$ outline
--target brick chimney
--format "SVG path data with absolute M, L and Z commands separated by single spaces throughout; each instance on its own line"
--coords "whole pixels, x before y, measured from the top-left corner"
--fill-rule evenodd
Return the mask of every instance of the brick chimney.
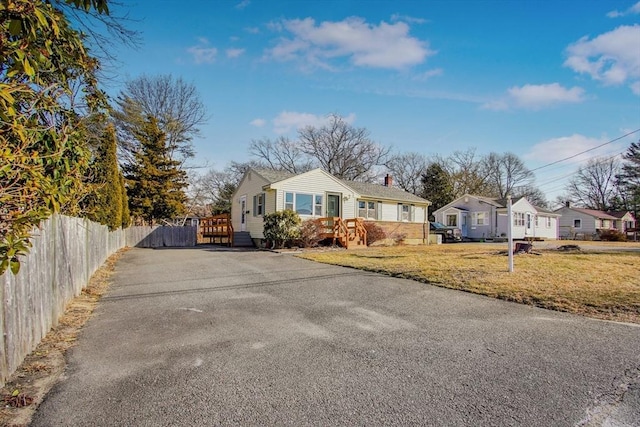
M 384 185 L 387 187 L 392 187 L 393 183 L 393 177 L 389 174 L 387 174 L 384 179 Z

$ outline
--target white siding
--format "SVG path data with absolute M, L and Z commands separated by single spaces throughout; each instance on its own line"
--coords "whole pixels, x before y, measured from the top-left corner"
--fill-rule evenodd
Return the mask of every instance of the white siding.
M 398 205 L 399 204 L 395 203 L 384 202 L 381 204 L 382 208 L 381 221 L 398 221 Z
M 246 210 L 250 212 L 245 216 L 246 226 L 246 230 L 250 233 L 253 238 L 263 238 L 263 221 L 262 216 L 253 216 L 254 209 L 253 204 L 253 197 L 258 194 L 263 192 L 262 187 L 268 183 L 266 180 L 253 171 L 249 171 L 244 177 L 234 195 L 232 201 L 232 224 L 235 231 L 241 231 L 241 216 L 240 201 L 242 196 L 246 196 Z M 273 200 L 273 196 L 267 192 L 266 197 L 266 208 L 269 209 L 269 199 Z
M 308 194 L 319 194 L 323 196 L 323 212 L 322 216 L 326 216 L 326 197 L 327 193 L 341 194 L 341 216 L 344 218 L 352 218 L 356 216 L 354 209 L 356 196 L 354 192 L 329 175 L 320 170 L 316 169 L 280 182 L 274 183 L 271 187 L 277 191 L 275 210 L 284 210 L 284 196 L 285 192 L 301 193 Z M 312 217 L 314 215 L 301 215 L 302 220 Z
M 549 239 L 558 239 L 558 218 L 554 216 L 549 217 L 539 213 L 538 218 L 538 226 L 536 229 L 536 237 L 544 238 Z M 547 227 L 547 219 L 550 219 L 550 225 L 551 226 Z

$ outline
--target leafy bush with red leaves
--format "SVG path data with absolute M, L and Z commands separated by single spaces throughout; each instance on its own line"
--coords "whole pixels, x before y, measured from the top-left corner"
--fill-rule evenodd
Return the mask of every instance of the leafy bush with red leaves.
M 385 231 L 378 225 L 374 222 L 370 221 L 364 221 L 364 227 L 367 232 L 367 247 L 377 241 L 382 240 L 387 238 Z
M 599 234 L 600 239 L 603 241 L 624 242 L 628 240 L 627 239 L 625 234 L 617 230 L 601 230 Z
M 304 248 L 317 247 L 323 239 L 322 234 L 323 230 L 323 226 L 320 220 L 314 219 L 310 219 L 303 221 L 300 227 L 300 237 L 298 241 L 299 246 Z

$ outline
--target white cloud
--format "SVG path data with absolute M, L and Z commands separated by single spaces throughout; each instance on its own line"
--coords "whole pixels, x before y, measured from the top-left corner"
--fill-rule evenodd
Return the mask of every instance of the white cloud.
M 430 79 L 430 78 L 443 75 L 444 71 L 440 68 L 436 68 L 438 69 L 432 69 L 424 72 L 415 76 L 413 79 L 419 81 L 424 81 Z
M 436 53 L 428 48 L 428 43 L 420 40 L 409 35 L 409 25 L 404 22 L 388 23 L 382 22 L 378 25 L 369 24 L 362 18 L 353 17 L 337 22 L 324 21 L 318 24 L 311 18 L 288 20 L 270 24 L 271 29 L 289 32 L 291 38 L 282 38 L 275 47 L 267 52 L 268 57 L 282 61 L 298 60 L 309 66 L 333 68 L 332 63 L 340 59 L 347 59 L 353 65 L 363 67 L 400 69 L 423 63 L 428 56 Z
M 524 155 L 524 160 L 537 161 L 544 163 L 548 163 L 569 157 L 603 144 L 607 142 L 608 138 L 604 137 L 598 138 L 592 138 L 579 134 L 574 134 L 570 136 L 555 138 L 540 142 L 531 147 L 530 151 Z M 570 160 L 569 163 L 580 163 L 597 156 L 612 155 L 618 148 L 617 146 L 607 145 L 603 147 L 580 155 Z
M 607 17 L 614 18 L 621 17 L 629 15 L 640 14 L 640 1 L 635 4 L 625 11 L 619 12 L 621 11 L 615 10 L 611 11 L 607 13 Z
M 251 2 L 250 0 L 243 0 L 236 4 L 235 8 L 241 10 L 249 6 Z
M 283 111 L 278 116 L 273 119 L 274 128 L 274 132 L 281 134 L 289 133 L 293 130 L 301 129 L 308 126 L 318 127 L 328 123 L 329 117 L 327 116 L 316 115 L 309 113 L 304 113 L 288 111 Z M 355 114 L 351 113 L 351 114 L 343 118 L 346 122 L 352 124 L 355 120 Z
M 423 24 L 429 22 L 425 19 L 421 18 L 417 18 L 405 15 L 395 14 L 394 13 L 391 17 L 391 21 L 394 22 L 403 21 L 403 22 L 419 24 Z
M 261 118 L 256 118 L 250 122 L 250 125 L 257 127 L 262 127 L 266 125 L 266 120 Z
M 242 55 L 245 51 L 245 49 L 235 49 L 231 48 L 226 50 L 226 54 L 228 58 L 236 58 Z
M 252 34 L 256 34 L 260 33 L 260 29 L 257 27 L 246 27 L 244 30 L 248 33 Z
M 217 55 L 218 50 L 214 47 L 209 47 L 209 41 L 205 38 L 199 38 L 198 40 L 199 44 L 188 48 L 187 52 L 191 54 L 196 64 L 209 63 L 213 63 Z
M 584 89 L 576 86 L 569 89 L 557 83 L 537 85 L 526 84 L 520 87 L 515 86 L 508 89 L 506 98 L 490 101 L 483 105 L 483 109 L 496 110 L 506 110 L 513 108 L 536 110 L 562 103 L 578 103 L 584 101 Z
M 515 106 L 528 109 L 537 109 L 559 103 L 578 103 L 583 101 L 584 90 L 579 87 L 574 87 L 570 89 L 565 88 L 556 82 L 551 84 L 534 85 L 528 84 L 521 87 L 513 87 L 508 90 L 509 96 L 514 101 Z
M 636 24 L 632 26 L 621 26 L 609 32 L 601 34 L 591 40 L 586 36 L 568 46 L 566 50 L 568 57 L 563 65 L 579 73 L 585 73 L 589 75 L 595 80 L 601 81 L 606 85 L 620 85 L 628 83 L 635 92 L 636 83 L 640 80 L 640 25 Z

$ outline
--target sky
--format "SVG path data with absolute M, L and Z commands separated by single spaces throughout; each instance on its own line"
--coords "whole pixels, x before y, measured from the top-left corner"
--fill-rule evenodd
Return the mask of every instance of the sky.
M 552 201 L 576 169 L 590 159 L 623 153 L 631 142 L 640 140 L 640 2 L 609 0 L 464 1 L 232 0 L 208 1 L 134 0 L 114 13 L 126 12 L 131 20 L 126 26 L 142 33 L 139 49 L 119 47 L 117 77 L 106 90 L 114 97 L 120 89 L 119 82 L 137 77 L 170 74 L 196 86 L 210 116 L 194 143 L 197 155 L 191 164 L 221 170 L 231 161 L 248 161 L 251 140 L 284 136 L 295 138 L 297 129 L 309 125 L 320 126 L 332 112 L 345 117 L 353 126 L 369 130 L 371 139 L 397 153 L 413 152 L 443 156 L 473 148 L 479 154 L 513 152 L 536 172 L 536 183 Z M 600 145 L 604 146 L 551 166 L 544 166 Z

